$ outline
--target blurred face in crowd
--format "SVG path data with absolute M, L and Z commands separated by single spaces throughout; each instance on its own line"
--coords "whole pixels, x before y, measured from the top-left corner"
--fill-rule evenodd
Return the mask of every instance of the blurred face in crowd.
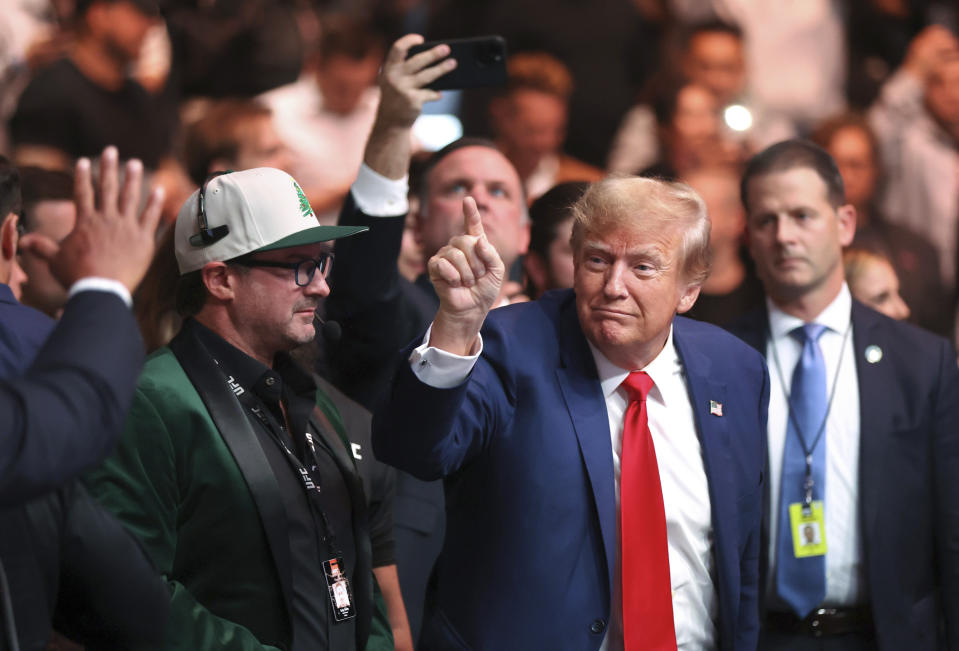
M 672 227 L 652 232 L 633 226 L 618 225 L 585 233 L 575 252 L 574 284 L 579 321 L 586 337 L 612 362 L 621 368 L 634 370 L 649 362 L 663 348 L 674 315 L 691 308 L 699 292 L 699 285 L 689 285 L 682 273 L 681 245 L 683 234 L 680 228 Z
M 53 317 L 58 317 L 67 300 L 67 290 L 52 275 L 47 264 L 28 251 L 24 251 L 20 257 L 20 263 L 27 276 L 27 281 L 23 286 L 22 302 Z M 76 219 L 76 208 L 74 202 L 69 200 L 44 200 L 36 203 L 30 210 L 30 220 L 31 232 L 39 233 L 59 243 L 73 230 Z
M 228 168 L 240 170 L 262 167 L 272 167 L 288 171 L 289 167 L 288 153 L 275 128 L 272 116 L 268 115 L 261 115 L 248 120 L 237 128 L 239 143 L 235 161 Z
M 932 115 L 952 136 L 955 140 L 959 141 L 959 53 L 938 64 L 934 71 L 927 85 L 925 97 L 927 107 Z
M 91 33 L 114 59 L 122 63 L 131 62 L 138 58 L 148 31 L 156 23 L 157 17 L 148 15 L 126 0 L 104 1 L 94 3 L 86 13 L 88 27 Z
M 316 73 L 316 79 L 323 97 L 323 105 L 325 110 L 342 115 L 348 115 L 357 108 L 364 94 L 374 83 L 377 77 L 381 58 L 377 52 L 362 59 L 356 59 L 343 55 L 334 55 L 321 62 Z
M 899 282 L 896 272 L 888 261 L 877 256 L 870 256 L 859 268 L 855 274 L 847 274 L 847 280 L 853 297 L 870 307 L 892 318 L 899 320 L 907 319 L 910 314 L 910 309 L 902 298 L 899 292 Z
M 786 305 L 803 298 L 833 298 L 843 282 L 842 247 L 850 245 L 855 231 L 855 209 L 848 205 L 835 208 L 829 202 L 826 182 L 811 168 L 797 167 L 791 169 L 763 174 L 751 179 L 747 191 L 748 206 L 747 233 L 750 251 L 767 293 L 778 305 Z
M 529 228 L 525 215 L 525 201 L 519 177 L 510 162 L 497 150 L 483 146 L 466 146 L 446 155 L 426 176 L 426 199 L 420 206 L 416 221 L 425 256 L 431 257 L 454 236 L 463 233 L 463 197 L 470 196 L 475 198 L 489 242 L 497 249 L 507 268 L 522 254 L 526 252 L 529 241 Z
M 688 175 L 685 180 L 700 196 L 706 204 L 711 223 L 710 246 L 737 245 L 742 238 L 745 225 L 745 217 L 739 197 L 739 185 L 737 177 L 731 172 L 723 170 L 702 170 Z
M 688 84 L 679 91 L 676 100 L 675 112 L 668 129 L 668 135 L 672 149 L 682 155 L 687 152 L 694 152 L 709 147 L 714 147 L 719 135 L 719 120 L 718 105 L 715 99 L 703 86 Z
M 846 193 L 847 201 L 861 211 L 868 205 L 875 191 L 878 174 L 878 167 L 869 137 L 861 128 L 850 126 L 837 130 L 828 144 L 827 151 L 835 160 L 842 176 Z
M 524 259 L 525 268 L 537 296 L 548 290 L 573 287 L 574 278 L 574 258 L 572 246 L 570 241 L 573 223 L 572 217 L 557 225 L 555 238 L 549 244 L 545 252 L 545 257 L 538 252 L 532 250 L 528 251 Z
M 743 91 L 746 79 L 745 64 L 742 41 L 734 35 L 723 32 L 701 32 L 691 39 L 683 64 L 685 76 L 694 83 L 701 85 L 710 91 L 721 105 L 727 104 Z
M 554 95 L 531 89 L 519 89 L 494 104 L 491 109 L 497 140 L 503 150 L 514 164 L 521 175 L 528 176 L 536 167 L 544 156 L 558 153 L 565 138 L 567 121 L 567 107 L 562 99 Z

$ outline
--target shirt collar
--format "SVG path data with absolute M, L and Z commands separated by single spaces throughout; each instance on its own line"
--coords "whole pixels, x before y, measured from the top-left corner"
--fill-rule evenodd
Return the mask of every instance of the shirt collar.
M 295 364 L 288 354 L 281 353 L 276 356 L 274 368 L 270 368 L 232 345 L 211 329 L 194 320 L 197 336 L 217 362 L 223 372 L 234 379 L 237 384 L 246 389 L 251 390 L 263 399 L 273 403 L 280 401 L 285 381 L 294 394 L 301 395 L 315 393 L 315 385 L 310 377 Z
M 838 294 L 834 299 L 812 322 L 825 326 L 830 330 L 836 333 L 843 334 L 850 325 L 851 319 L 852 298 L 847 285 L 844 281 Z M 788 336 L 796 328 L 804 325 L 804 321 L 779 309 L 767 295 L 766 301 L 769 317 L 769 328 L 773 339 L 778 340 Z
M 669 330 L 665 345 L 658 355 L 642 369 L 635 369 L 644 371 L 650 376 L 655 385 L 650 395 L 655 397 L 657 391 L 659 400 L 665 403 L 665 398 L 663 391 L 672 375 L 682 372 L 681 362 L 674 344 L 672 323 Z M 615 365 L 598 350 L 592 343 L 588 342 L 596 366 L 604 397 L 608 399 L 620 386 L 630 372 Z

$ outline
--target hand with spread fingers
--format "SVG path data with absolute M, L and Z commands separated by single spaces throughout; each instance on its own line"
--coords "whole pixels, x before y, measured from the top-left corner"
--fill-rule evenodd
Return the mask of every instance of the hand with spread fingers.
M 105 148 L 100 160 L 99 191 L 99 205 L 95 203 L 90 161 L 82 157 L 76 164 L 74 191 L 77 214 L 76 224 L 73 230 L 59 245 L 47 238 L 37 234 L 24 235 L 20 245 L 47 261 L 54 277 L 66 287 L 85 277 L 100 277 L 120 281 L 132 293 L 142 278 L 152 259 L 155 248 L 155 236 L 163 202 L 163 192 L 160 188 L 152 192 L 144 209 L 138 214 L 143 178 L 143 166 L 139 160 L 132 159 L 126 163 L 123 183 L 120 187 L 118 153 L 114 146 Z
M 465 226 L 465 234 L 456 236 L 428 261 L 428 270 L 430 279 L 440 299 L 440 307 L 434 320 L 430 336 L 430 345 L 460 355 L 471 354 L 482 324 L 500 292 L 504 279 L 505 267 L 496 250 L 486 238 L 480 214 L 473 197 L 466 197 L 463 202 Z

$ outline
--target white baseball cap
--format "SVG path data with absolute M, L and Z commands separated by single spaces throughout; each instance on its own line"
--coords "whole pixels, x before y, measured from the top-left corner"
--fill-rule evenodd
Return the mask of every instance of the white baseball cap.
M 253 252 L 286 248 L 338 239 L 368 230 L 362 226 L 321 226 L 302 189 L 289 174 L 275 168 L 255 168 L 242 171 L 224 173 L 209 180 L 205 186 L 191 195 L 180 210 L 175 225 L 175 253 L 181 275 L 200 269 L 207 263 L 225 261 Z M 201 192 L 203 197 L 201 214 Z

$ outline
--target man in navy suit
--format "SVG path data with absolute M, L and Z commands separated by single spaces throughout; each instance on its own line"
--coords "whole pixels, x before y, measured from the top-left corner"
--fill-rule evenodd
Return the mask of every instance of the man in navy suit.
M 540 300 L 490 311 L 502 287 L 504 268 L 472 198 L 464 199 L 465 230 L 429 261 L 429 274 L 441 302 L 431 327 L 408 351 L 397 372 L 389 404 L 374 420 L 374 449 L 379 458 L 423 479 L 445 479 L 448 532 L 436 569 L 435 596 L 420 639 L 422 649 L 755 649 L 758 635 L 758 556 L 768 378 L 760 356 L 717 328 L 675 316 L 691 307 L 707 274 L 709 223 L 702 200 L 687 186 L 644 178 L 607 179 L 591 187 L 574 207 L 575 289 L 548 293 Z
M 844 281 L 840 249 L 853 240 L 856 210 L 845 202 L 842 178 L 831 156 L 814 144 L 797 140 L 778 143 L 756 155 L 748 164 L 741 185 L 750 249 L 766 291 L 766 304 L 730 329 L 766 356 L 772 379 L 768 426 L 769 478 L 763 525 L 764 649 L 959 649 L 959 380 L 955 351 L 946 340 L 886 317 L 853 300 Z M 805 539 L 805 525 L 812 525 L 814 536 Z
M 130 294 L 149 265 L 162 197 L 157 193 L 139 217 L 137 213 L 142 166 L 137 162 L 128 163 L 123 191 L 119 189 L 116 150 L 111 148 L 102 156 L 100 206 L 94 210 L 89 160 L 77 164 L 77 186 L 80 214 L 76 228 L 61 246 L 39 237 L 24 242 L 50 263 L 57 277 L 72 292 L 58 327 L 46 316 L 17 303 L 8 284 L 16 272 L 18 180 L 17 171 L 0 156 L 0 161 L 0 266 L 0 342 L 0 574 L 0 648 L 45 649 L 51 633 L 51 623 L 90 648 L 127 648 L 162 638 L 169 601 L 167 588 L 133 537 L 93 501 L 73 477 L 103 459 L 117 438 L 143 359 L 143 346 L 129 307 Z

